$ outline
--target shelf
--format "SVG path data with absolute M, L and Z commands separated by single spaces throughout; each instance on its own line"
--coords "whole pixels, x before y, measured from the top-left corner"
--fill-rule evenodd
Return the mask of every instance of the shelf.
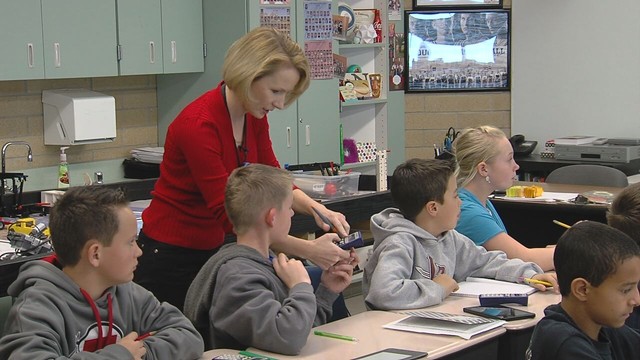
M 355 101 L 341 102 L 341 107 L 347 107 L 356 106 L 367 105 L 384 103 L 388 102 L 386 98 L 380 98 L 378 99 L 359 100 Z
M 366 167 L 373 166 L 377 165 L 375 161 L 370 161 L 368 162 L 363 162 L 347 163 L 343 164 L 340 169 L 343 170 L 361 168 Z
M 374 43 L 372 44 L 339 44 L 339 49 L 358 49 L 377 48 L 382 48 L 386 47 L 387 44 L 383 43 Z

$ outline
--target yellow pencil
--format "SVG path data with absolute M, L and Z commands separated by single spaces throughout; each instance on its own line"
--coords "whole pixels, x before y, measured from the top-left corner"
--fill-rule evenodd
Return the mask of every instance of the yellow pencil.
M 552 285 L 551 283 L 546 281 L 529 278 L 524 278 L 523 281 L 529 284 L 540 284 L 549 287 L 553 287 L 553 283 Z
M 553 220 L 553 224 L 554 223 L 567 229 L 571 228 L 571 226 L 562 222 L 561 222 L 557 220 Z

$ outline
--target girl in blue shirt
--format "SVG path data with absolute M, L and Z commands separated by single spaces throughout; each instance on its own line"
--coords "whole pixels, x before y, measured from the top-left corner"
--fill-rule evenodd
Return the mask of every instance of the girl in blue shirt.
M 456 227 L 457 231 L 467 236 L 478 245 L 482 245 L 488 250 L 500 250 L 505 252 L 509 258 L 519 258 L 525 261 L 537 263 L 544 271 L 553 270 L 553 248 L 527 248 L 509 235 L 498 213 L 487 197 L 497 190 L 504 190 L 512 186 L 516 173 L 519 168 L 513 157 L 513 148 L 507 137 L 501 130 L 491 126 L 482 126 L 477 128 L 465 129 L 456 139 L 454 143 L 454 152 L 460 168 L 458 176 L 459 197 L 462 201 L 461 214 Z

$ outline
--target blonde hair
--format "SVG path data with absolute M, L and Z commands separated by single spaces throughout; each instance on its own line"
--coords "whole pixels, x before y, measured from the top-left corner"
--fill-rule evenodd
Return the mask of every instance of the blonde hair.
M 475 128 L 464 129 L 454 142 L 454 152 L 456 160 L 459 166 L 459 171 L 457 179 L 459 188 L 464 187 L 470 183 L 477 173 L 477 166 L 482 162 L 489 162 L 491 159 L 500 154 L 500 150 L 497 144 L 499 140 L 506 137 L 505 132 L 495 127 L 486 125 Z
M 273 208 L 281 209 L 286 199 L 293 192 L 293 182 L 291 174 L 285 170 L 276 167 L 260 164 L 252 164 L 247 166 L 236 168 L 231 174 L 228 180 L 225 191 L 225 209 L 228 217 L 237 235 L 242 235 L 255 225 L 262 213 L 266 210 Z
M 226 85 L 230 89 L 239 97 L 245 107 L 251 99 L 250 88 L 253 82 L 263 77 L 268 76 L 285 67 L 290 66 L 296 69 L 299 74 L 299 80 L 293 90 L 286 95 L 285 102 L 285 107 L 289 105 L 294 101 L 309 87 L 310 79 L 310 68 L 303 51 L 300 46 L 283 33 L 269 27 L 257 27 L 233 43 L 226 53 L 222 69 L 222 75 Z

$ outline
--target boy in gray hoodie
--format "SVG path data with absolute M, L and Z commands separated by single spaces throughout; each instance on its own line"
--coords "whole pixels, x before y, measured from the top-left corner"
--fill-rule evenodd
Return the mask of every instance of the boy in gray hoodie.
M 175 307 L 167 303 L 160 303 L 151 292 L 132 282 L 137 259 L 142 253 L 136 242 L 138 233 L 136 219 L 122 191 L 103 187 L 77 187 L 69 189 L 56 203 L 51 212 L 49 223 L 55 254 L 42 260 L 33 260 L 22 265 L 17 279 L 8 289 L 9 295 L 17 298 L 8 315 L 4 335 L 0 341 L 0 359 L 116 359 L 120 360 L 183 359 L 199 359 L 203 352 L 203 340 L 189 320 Z
M 447 296 L 458 289 L 457 283 L 471 276 L 516 282 L 522 277 L 548 281 L 557 289 L 555 274 L 545 274 L 535 263 L 526 263 L 518 259 L 508 259 L 502 251 L 487 251 L 482 247 L 476 246 L 471 240 L 454 230 L 460 213 L 460 200 L 457 195 L 456 174 L 456 164 L 450 161 L 421 159 L 410 159 L 396 168 L 390 183 L 392 197 L 398 208 L 389 208 L 371 217 L 370 225 L 374 238 L 373 252 L 364 269 L 362 286 L 365 303 L 369 308 L 382 310 L 423 308 L 441 303 Z M 543 285 L 531 285 L 542 291 L 547 291 Z
M 225 191 L 225 209 L 237 235 L 237 244 L 226 245 L 203 266 L 189 288 L 185 303 L 185 313 L 194 323 L 205 339 L 206 348 L 228 348 L 243 349 L 251 346 L 274 352 L 290 355 L 296 355 L 305 344 L 312 327 L 322 325 L 330 318 L 333 304 L 339 293 L 349 285 L 357 258 L 353 249 L 349 259 L 338 262 L 322 273 L 321 282 L 315 294 L 308 274 L 302 263 L 281 253 L 274 257 L 269 248 L 278 240 L 288 236 L 292 218 L 293 188 L 292 177 L 287 171 L 267 165 L 252 164 L 234 170 L 228 180 Z

